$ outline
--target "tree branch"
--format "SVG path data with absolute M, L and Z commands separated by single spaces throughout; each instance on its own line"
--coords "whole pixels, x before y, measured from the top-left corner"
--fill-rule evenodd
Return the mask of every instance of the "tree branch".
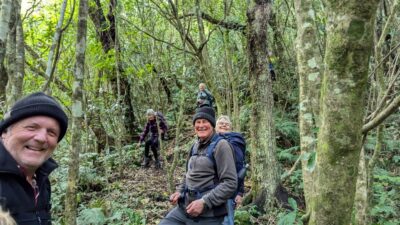
M 127 20 L 124 19 L 124 21 L 125 21 L 134 27 L 141 32 L 152 38 L 157 41 L 160 42 L 164 43 L 176 49 L 187 53 L 193 55 L 195 55 L 195 53 L 188 51 L 184 49 L 180 48 L 177 46 L 167 41 L 161 39 L 148 32 L 143 30 L 131 22 Z
M 365 134 L 376 127 L 380 124 L 389 116 L 397 110 L 398 110 L 398 107 L 400 107 L 400 95 L 399 95 L 383 110 L 375 117 L 373 119 L 363 126 L 362 131 L 363 134 Z
M 25 64 L 29 66 L 30 70 L 47 80 L 48 78 L 44 71 L 46 67 L 43 62 L 39 62 L 39 68 L 36 66 L 32 64 L 31 64 L 26 60 L 25 59 Z M 54 81 L 58 88 L 62 91 L 68 93 L 68 95 L 72 95 L 72 90 L 63 83 L 65 82 L 62 81 L 57 77 L 56 76 Z M 25 43 L 25 48 L 33 58 L 38 59 L 40 59 L 39 55 L 29 46 L 26 44 Z
M 247 27 L 247 26 L 239 23 L 233 22 L 227 22 L 223 20 L 216 19 L 204 12 L 201 12 L 201 14 L 202 18 L 212 24 L 214 24 L 225 28 L 231 30 L 236 30 L 241 31 L 244 35 Z M 195 16 L 195 13 L 189 13 L 179 17 L 178 19 L 180 19 L 188 17 Z

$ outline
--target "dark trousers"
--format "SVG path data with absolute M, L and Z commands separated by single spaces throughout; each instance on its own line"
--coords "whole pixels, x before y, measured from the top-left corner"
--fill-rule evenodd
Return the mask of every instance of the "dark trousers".
M 187 217 L 187 216 L 184 210 L 177 206 L 170 211 L 165 218 L 160 221 L 159 225 L 221 225 L 224 219 L 224 217 L 203 217 L 191 218 Z
M 144 153 L 145 157 L 149 158 L 149 152 L 150 148 L 151 148 L 155 160 L 158 160 L 158 148 L 159 146 L 158 139 L 151 138 L 145 142 L 145 151 Z

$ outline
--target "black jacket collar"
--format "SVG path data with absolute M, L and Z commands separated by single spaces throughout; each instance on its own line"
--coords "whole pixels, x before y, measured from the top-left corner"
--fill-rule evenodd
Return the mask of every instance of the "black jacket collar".
M 0 173 L 12 173 L 18 175 L 23 176 L 22 172 L 21 171 L 18 167 L 18 163 L 16 161 L 10 154 L 6 149 L 2 142 L 0 140 Z M 36 174 L 42 176 L 48 176 L 52 171 L 58 167 L 58 165 L 55 161 L 54 159 L 50 158 L 48 160 L 44 162 L 42 166 L 37 169 Z

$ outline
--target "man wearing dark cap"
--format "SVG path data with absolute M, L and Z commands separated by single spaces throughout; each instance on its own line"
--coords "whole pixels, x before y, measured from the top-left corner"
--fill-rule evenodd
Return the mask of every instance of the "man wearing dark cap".
M 0 205 L 6 210 L 8 210 L 19 225 L 51 224 L 50 207 L 51 209 L 50 198 L 51 190 L 48 176 L 57 166 L 56 162 L 50 158 L 55 149 L 66 133 L 68 125 L 68 120 L 67 116 L 57 101 L 44 93 L 38 92 L 25 97 L 16 102 L 0 123 L 0 131 L 1 135 L 0 144 Z
M 216 137 L 215 129 L 215 113 L 213 108 L 205 106 L 197 109 L 193 119 L 194 128 L 197 138 L 197 140 L 190 152 L 190 157 L 187 163 L 187 170 L 184 177 L 183 182 L 170 197 L 171 204 L 178 204 L 160 223 L 160 225 L 175 225 L 179 224 L 186 225 L 192 224 L 203 225 L 218 225 L 222 224 L 224 217 L 227 213 L 226 203 L 228 199 L 234 195 L 237 185 L 237 177 L 233 152 L 232 148 L 226 140 L 222 140 L 218 141 L 213 152 L 213 157 L 214 163 L 207 155 L 207 149 Z

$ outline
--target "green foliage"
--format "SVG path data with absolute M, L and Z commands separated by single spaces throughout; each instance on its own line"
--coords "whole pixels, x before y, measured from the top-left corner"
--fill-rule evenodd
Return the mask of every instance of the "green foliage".
M 376 224 L 400 224 L 400 195 L 397 193 L 400 193 L 400 177 L 393 174 L 383 169 L 377 168 L 374 172 L 373 200 L 373 207 L 371 210 L 371 214 Z
M 277 152 L 278 160 L 280 161 L 284 161 L 295 162 L 298 157 L 299 156 L 295 153 L 300 150 L 300 148 L 299 146 L 295 146 L 286 149 L 282 149 L 278 148 L 278 154 Z
M 107 224 L 106 218 L 101 208 L 90 208 L 88 209 L 83 209 L 83 210 L 79 212 L 79 215 L 77 219 L 78 223 L 78 224 L 85 225 L 102 225 Z
M 123 221 L 129 221 L 129 224 L 134 225 L 144 225 L 146 224 L 146 220 L 143 216 L 141 212 L 139 211 L 134 210 L 129 207 L 127 207 L 123 208 L 115 209 L 112 216 L 108 218 L 108 220 L 109 224 L 120 225 L 124 225 L 128 223 Z
M 299 217 L 299 213 L 296 201 L 292 198 L 289 198 L 288 201 L 293 210 L 289 212 L 284 213 L 280 213 L 278 216 L 278 225 L 295 225 L 293 224 L 301 225 L 303 224 L 300 218 Z
M 251 216 L 250 212 L 242 210 L 236 210 L 235 213 L 234 217 L 235 219 L 235 224 L 238 225 L 251 225 Z
M 287 117 L 285 117 L 275 116 L 275 125 L 278 132 L 279 133 L 284 135 L 292 140 L 297 144 L 299 143 L 300 136 L 299 135 L 299 130 L 297 121 L 294 121 L 294 120 Z M 279 136 L 276 137 L 279 138 Z

